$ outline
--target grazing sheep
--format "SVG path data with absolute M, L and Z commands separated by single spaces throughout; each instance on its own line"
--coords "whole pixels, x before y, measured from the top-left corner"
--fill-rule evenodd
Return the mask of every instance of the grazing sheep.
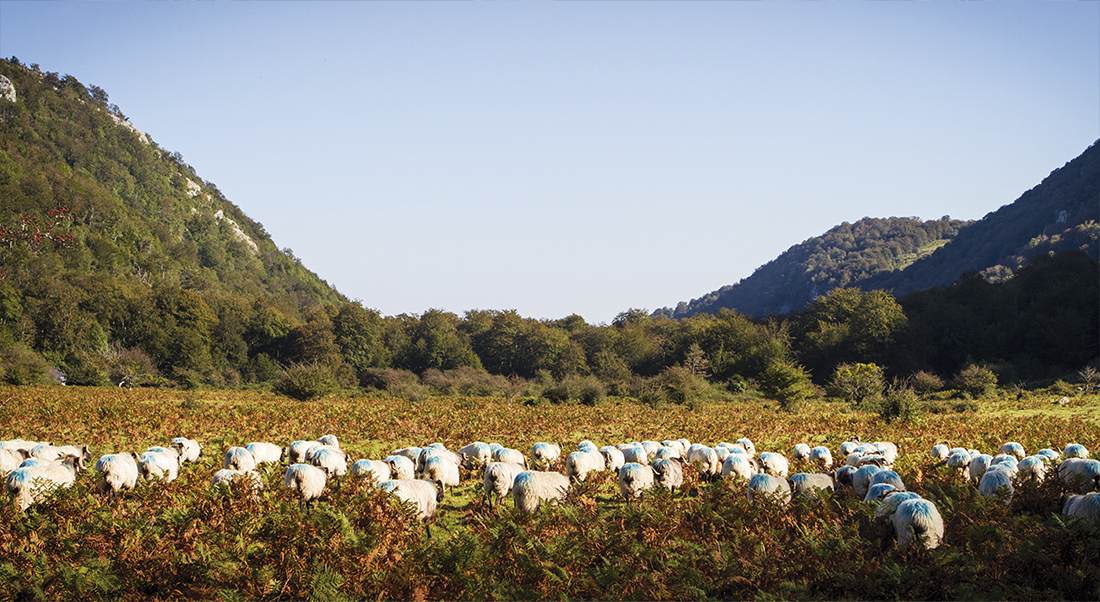
M 1078 493 L 1084 493 L 1100 489 L 1100 461 L 1074 457 L 1064 460 L 1058 467 L 1057 471 L 1064 484 Z
M 28 456 L 41 459 L 52 462 L 58 462 L 70 456 L 79 458 L 79 463 L 82 469 L 85 464 L 91 460 L 91 454 L 88 445 L 80 446 L 67 445 L 65 446 L 56 446 L 46 443 L 35 445 L 30 451 Z
M 953 450 L 948 456 L 945 463 L 948 467 L 956 470 L 960 475 L 969 476 L 969 464 L 972 458 L 970 453 L 966 450 L 958 449 L 960 450 Z
M 459 465 L 450 459 L 441 455 L 429 457 L 425 462 L 423 468 L 418 478 L 431 481 L 437 482 L 445 495 L 447 487 L 458 487 L 460 480 Z
M 462 460 L 462 456 L 445 448 L 442 443 L 434 443 L 423 449 L 417 459 L 417 472 L 424 472 L 427 461 L 431 458 L 436 457 L 441 457 L 457 466 L 461 464 Z
M 827 474 L 815 473 L 798 473 L 791 476 L 788 480 L 793 497 L 808 497 L 815 494 L 819 490 L 823 490 L 834 491 L 835 485 L 833 477 Z
M 880 502 L 889 495 L 900 490 L 888 483 L 877 483 L 870 486 L 866 495 L 863 500 L 865 503 L 874 502 Z
M 1100 525 L 1100 492 L 1092 492 L 1084 494 L 1067 494 L 1062 496 L 1062 514 L 1069 516 L 1075 516 L 1090 522 L 1096 525 Z
M 992 468 L 983 475 L 978 487 L 978 491 L 983 495 L 991 497 L 1001 497 L 1003 505 L 1009 505 L 1013 496 L 1014 490 L 1010 476 L 1005 471 Z
M 992 464 L 992 456 L 988 454 L 981 454 L 972 458 L 968 468 L 969 476 L 972 481 L 979 481 L 986 471 Z
M 23 511 L 34 503 L 42 499 L 51 492 L 58 488 L 71 486 L 75 481 L 78 473 L 82 472 L 81 465 L 81 458 L 77 456 L 68 456 L 60 463 L 52 463 L 36 466 L 15 469 L 8 476 L 5 483 L 6 492 L 14 498 L 14 502 L 18 510 Z
M 847 457 L 862 445 L 858 437 L 855 437 L 851 440 L 842 442 L 838 449 L 838 455 L 840 456 Z
M 565 497 L 570 485 L 570 479 L 564 475 L 556 472 L 523 471 L 514 479 L 512 491 L 515 507 L 522 512 L 529 514 L 535 512 L 544 500 L 554 504 Z
M 181 465 L 186 462 L 195 463 L 201 454 L 202 446 L 195 440 L 183 437 L 176 437 L 171 440 L 170 447 L 175 448 L 180 458 Z
M 883 470 L 873 474 L 869 482 L 869 486 L 873 486 L 877 484 L 888 484 L 893 486 L 896 490 L 901 491 L 906 490 L 904 482 L 900 475 L 896 472 L 892 470 Z
M 635 462 L 627 462 L 620 470 L 618 476 L 618 482 L 620 491 L 625 498 L 630 499 L 640 497 L 643 490 L 652 489 L 655 485 L 655 477 L 654 470 L 652 466 Z
M 337 455 L 345 458 L 346 463 L 346 452 L 338 447 L 322 444 L 318 444 L 307 448 L 303 458 L 302 463 L 311 463 L 314 457 L 323 451 L 330 456 Z
M 339 444 L 338 440 L 336 436 L 332 434 L 327 434 L 317 439 L 317 441 L 323 445 L 339 448 Z
M 730 453 L 723 462 L 721 470 L 721 476 L 726 477 L 733 475 L 733 479 L 742 479 L 746 481 L 750 480 L 753 475 L 759 472 L 759 466 L 757 460 L 745 454 Z
M 403 455 L 391 455 L 381 460 L 388 464 L 392 473 L 393 480 L 412 480 L 415 476 L 415 464 L 411 459 Z
M 849 488 L 853 488 L 853 479 L 858 469 L 849 465 L 843 465 L 837 469 L 837 470 L 834 474 L 834 482 Z
M 808 461 L 810 458 L 811 449 L 806 443 L 797 443 L 790 452 L 791 460 L 796 461 Z
M 654 476 L 655 485 L 662 487 L 668 490 L 677 489 L 681 488 L 683 484 L 683 470 L 680 458 L 661 458 L 655 460 L 651 465 Z
M 309 463 L 323 470 L 329 479 L 339 478 L 345 476 L 347 471 L 346 453 L 338 448 L 325 445 L 313 450 Z
M 1004 454 L 1011 455 L 1019 459 L 1025 458 L 1026 454 L 1022 445 L 1017 442 L 1004 442 L 999 449 L 999 454 Z
M 1033 481 L 1040 484 L 1045 478 L 1048 466 L 1047 465 L 1048 460 L 1044 460 L 1044 456 L 1035 455 L 1022 458 L 1017 465 L 1017 478 L 1021 481 Z
M 687 447 L 683 442 L 685 440 L 665 440 L 661 442 L 663 447 L 671 448 L 677 451 L 681 457 L 686 453 Z
M 278 465 L 281 461 L 283 453 L 283 449 L 275 444 L 267 442 L 250 442 L 244 448 L 251 453 L 257 465 L 260 464 L 269 464 Z
M 387 462 L 380 460 L 361 459 L 353 463 L 349 470 L 353 476 L 364 477 L 370 477 L 377 483 L 390 479 L 391 475 L 391 470 L 390 466 Z
M 14 450 L 27 452 L 28 457 L 31 449 L 39 445 L 51 445 L 51 443 L 46 442 L 30 441 L 19 439 L 0 441 L 0 449 Z
M 875 474 L 883 470 L 882 468 L 875 464 L 869 464 L 861 467 L 856 470 L 852 477 L 852 483 L 851 487 L 856 495 L 861 498 L 865 497 L 870 486 L 871 480 Z
M 576 451 L 569 454 L 566 459 L 566 475 L 569 480 L 581 481 L 585 481 L 589 472 L 605 470 L 606 466 L 603 454 L 598 451 L 594 452 Z
M 524 471 L 523 467 L 513 463 L 491 462 L 485 468 L 482 481 L 490 509 L 492 508 L 494 495 L 501 504 L 505 498 L 511 494 L 515 478 Z
M 414 480 L 388 480 L 381 483 L 377 486 L 402 501 L 416 506 L 418 519 L 425 523 L 435 515 L 438 505 L 443 499 L 442 487 L 437 483 L 430 481 L 418 479 Z M 426 526 L 429 537 L 431 528 Z
M 458 452 L 462 458 L 462 466 L 469 468 L 473 468 L 476 466 L 484 466 L 492 461 L 492 451 L 489 445 L 483 442 L 477 441 L 460 448 Z
M 520 451 L 509 448 L 502 448 L 495 451 L 493 455 L 493 461 L 498 462 L 507 462 L 526 467 L 527 463 L 526 459 Z
M 950 450 L 946 442 L 942 442 L 933 446 L 929 456 L 936 461 L 942 461 L 947 459 Z
M 423 448 L 419 447 L 406 447 L 392 452 L 391 455 L 396 456 L 402 456 L 411 460 L 415 464 Z M 497 448 L 498 449 L 500 448 L 499 444 Z
M 6 473 L 18 468 L 23 461 L 27 459 L 29 451 L 21 449 L 12 449 L 0 448 L 0 473 Z
M 789 465 L 786 457 L 781 454 L 772 452 L 765 452 L 760 454 L 757 459 L 759 463 L 761 473 L 769 474 L 786 478 L 789 471 Z
M 654 455 L 654 461 L 664 459 L 681 458 L 682 454 L 678 447 L 663 446 L 658 449 Z
M 735 443 L 740 444 L 746 451 L 749 455 L 755 457 L 756 455 L 756 449 L 752 441 L 746 437 L 738 439 Z
M 179 456 L 173 451 L 164 450 L 164 448 L 152 448 L 139 455 L 137 465 L 142 478 L 146 480 L 157 478 L 162 479 L 165 483 L 174 481 L 178 477 L 179 461 Z
M 617 447 L 611 446 L 606 446 L 599 449 L 599 453 L 603 455 L 606 469 L 617 472 L 626 462 L 624 455 Z
M 647 459 L 651 461 L 655 459 L 655 455 L 657 451 L 661 446 L 660 442 L 648 440 L 640 443 L 640 444 L 645 450 L 647 455 Z
M 291 464 L 307 462 L 307 452 L 313 447 L 322 445 L 317 440 L 298 440 L 292 442 L 287 448 L 287 456 L 288 460 Z
M 926 549 L 934 549 L 942 543 L 944 532 L 943 520 L 934 503 L 923 498 L 916 498 L 901 502 L 891 516 L 899 548 L 905 548 L 916 541 L 923 544 Z
M 536 466 L 541 466 L 545 468 L 549 468 L 553 462 L 557 461 L 561 454 L 561 447 L 556 444 L 544 442 L 537 442 L 532 447 L 531 456 Z
M 598 450 L 596 444 L 591 441 L 587 440 L 582 440 L 577 446 L 576 451 L 597 452 Z
M 820 464 L 823 468 L 828 469 L 833 466 L 833 458 L 831 452 L 828 447 L 822 446 L 818 446 L 811 449 L 810 452 L 809 461 L 815 463 Z
M 619 447 L 624 459 L 624 463 L 631 463 L 648 464 L 649 460 L 648 454 L 640 444 L 630 444 Z
M 242 471 L 252 470 L 256 468 L 257 462 L 255 458 L 249 450 L 243 447 L 235 446 L 231 446 L 226 452 L 223 458 L 223 468 Z
M 214 489 L 224 485 L 228 487 L 232 481 L 241 479 L 249 481 L 249 488 L 255 496 L 263 489 L 264 485 L 259 473 L 255 470 L 243 471 L 228 469 L 220 469 L 214 475 L 211 480 L 211 488 Z
M 1060 453 L 1050 448 L 1044 448 L 1035 453 L 1037 455 L 1042 456 L 1047 458 L 1052 461 L 1057 460 L 1061 457 Z
M 792 496 L 791 488 L 786 479 L 778 476 L 764 473 L 758 473 L 751 478 L 747 487 L 747 498 L 751 501 L 758 497 L 775 501 L 780 502 L 785 505 L 790 503 Z
M 137 453 L 132 452 L 128 453 L 109 454 L 100 457 L 95 464 L 95 470 L 104 476 L 103 486 L 111 498 L 122 489 L 133 489 L 136 485 L 139 474 L 138 463 L 139 457 Z
M 874 518 L 877 520 L 890 518 L 902 502 L 912 499 L 921 499 L 920 495 L 914 492 L 906 491 L 894 491 L 887 493 L 876 511 Z
M 1089 457 L 1089 450 L 1082 445 L 1075 443 L 1071 443 L 1066 445 L 1062 453 L 1063 456 L 1067 459 L 1071 458 L 1088 459 Z
M 310 464 L 296 463 L 290 465 L 285 472 L 283 482 L 285 488 L 298 490 L 300 506 L 308 507 L 323 494 L 327 479 L 326 473 L 321 469 Z
M 707 478 L 713 478 L 718 476 L 721 472 L 721 463 L 716 452 L 713 448 L 704 445 L 700 446 L 692 445 L 697 451 L 692 455 L 690 448 L 688 455 L 689 462 L 696 467 L 700 474 Z

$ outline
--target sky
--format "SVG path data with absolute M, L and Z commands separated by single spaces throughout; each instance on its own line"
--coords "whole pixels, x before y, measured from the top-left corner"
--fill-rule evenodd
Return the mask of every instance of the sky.
M 112 2 L 0 2 L 0 55 L 99 86 L 132 122 L 164 149 L 177 153 L 305 265 L 348 297 L 389 316 L 427 311 L 514 310 L 526 318 L 555 319 L 577 314 L 592 324 L 609 323 L 622 311 L 676 306 L 738 281 L 796 244 L 863 217 L 979 218 L 1016 199 L 1100 138 L 1100 3 L 1096 2 Z

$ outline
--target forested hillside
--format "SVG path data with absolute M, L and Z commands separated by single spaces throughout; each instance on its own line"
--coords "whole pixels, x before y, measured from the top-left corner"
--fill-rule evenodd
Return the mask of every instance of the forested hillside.
M 1100 264 L 1080 250 L 1048 255 L 996 283 L 971 277 L 898 299 L 888 291 L 855 289 L 876 273 L 895 272 L 939 255 L 970 226 L 947 218 L 924 223 L 912 218 L 864 219 L 797 246 L 741 284 L 761 282 L 761 319 L 711 303 L 714 312 L 675 312 L 680 319 L 627 308 L 610 324 L 592 325 L 576 314 L 556 321 L 525 318 L 513 310 L 470 310 L 461 315 L 439 310 L 389 316 L 348 300 L 277 246 L 264 231 L 181 159 L 129 124 L 103 89 L 9 59 L 0 65 L 0 200 L 0 382 L 14 385 L 53 382 L 86 385 L 270 388 L 305 400 L 337 390 L 384 390 L 416 401 L 432 394 L 498 396 L 597 403 L 608 395 L 629 395 L 654 404 L 725 398 L 733 393 L 759 394 L 788 403 L 831 383 L 848 365 L 873 364 L 883 378 L 921 377 L 943 385 L 968 370 L 979 369 L 1006 382 L 1048 382 L 1075 374 L 1100 356 Z M 1096 238 L 1087 210 L 1067 202 L 1066 225 Z M 1060 186 L 1064 198 L 1085 204 L 1090 194 L 1079 178 Z M 1034 245 L 1037 250 L 1060 250 L 1068 235 L 1056 228 Z
M 679 318 L 702 312 L 713 313 L 723 307 L 759 317 L 801 310 L 809 301 L 836 288 L 853 286 L 865 291 L 887 289 L 898 295 L 950 284 L 967 272 L 977 270 L 988 282 L 1002 282 L 1037 255 L 1077 249 L 1098 260 L 1100 228 L 1100 149 L 1095 143 L 1080 156 L 1050 174 L 1043 182 L 1014 201 L 976 222 L 962 222 L 944 217 L 939 220 L 922 222 L 914 218 L 865 218 L 853 224 L 845 223 L 793 247 L 736 284 L 726 286 L 690 302 L 681 302 L 677 307 L 657 310 L 656 315 Z

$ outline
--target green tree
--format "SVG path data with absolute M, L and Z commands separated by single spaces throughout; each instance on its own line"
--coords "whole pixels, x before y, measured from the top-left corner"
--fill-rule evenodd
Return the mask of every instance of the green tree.
M 800 411 L 803 402 L 814 395 L 814 390 L 810 380 L 810 375 L 798 364 L 790 360 L 777 358 L 770 361 L 758 380 L 759 390 L 765 397 L 778 401 L 784 410 L 794 413 Z
M 346 362 L 358 373 L 370 368 L 387 367 L 390 363 L 390 353 L 385 344 L 385 330 L 383 320 L 379 312 L 372 309 L 366 309 L 358 302 L 342 304 L 337 314 L 332 320 L 335 339 Z

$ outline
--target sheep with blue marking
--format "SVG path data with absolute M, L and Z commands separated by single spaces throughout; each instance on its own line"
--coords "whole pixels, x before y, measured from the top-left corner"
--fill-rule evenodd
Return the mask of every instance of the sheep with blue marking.
M 869 486 L 873 486 L 877 484 L 889 484 L 899 491 L 903 491 L 907 489 L 902 478 L 897 472 L 887 469 L 873 473 L 869 482 Z
M 898 547 L 903 549 L 915 543 L 923 546 L 927 549 L 933 549 L 941 545 L 944 535 L 944 525 L 942 517 L 934 503 L 923 498 L 917 498 L 900 502 L 890 518 L 894 527 Z
M 816 446 L 810 450 L 808 461 L 818 465 L 827 470 L 833 466 L 833 458 L 830 449 L 825 446 Z
M 412 459 L 404 455 L 394 455 L 386 456 L 382 461 L 389 465 L 392 475 L 392 480 L 411 480 L 415 478 L 415 464 Z
M 865 497 L 870 486 L 871 480 L 875 474 L 884 470 L 876 464 L 869 464 L 858 468 L 852 476 L 852 489 L 857 497 L 861 498 Z
M 519 511 L 529 514 L 534 513 L 543 502 L 555 504 L 566 496 L 570 486 L 570 478 L 557 472 L 529 471 L 520 472 L 513 482 L 512 490 L 514 505 Z
M 251 453 L 257 465 L 262 464 L 266 464 L 277 465 L 281 462 L 284 451 L 281 447 L 273 443 L 267 442 L 250 442 L 244 448 Z
M 975 482 L 979 482 L 982 476 L 991 465 L 993 457 L 988 454 L 980 454 L 972 458 L 968 467 L 969 479 Z
M 12 449 L 0 448 L 0 473 L 7 473 L 19 467 L 23 461 L 27 459 L 29 451 L 21 449 Z
M 98 474 L 102 475 L 104 480 L 102 485 L 110 498 L 123 489 L 135 489 L 139 475 L 138 461 L 139 457 L 137 453 L 132 452 L 127 453 L 108 454 L 100 457 L 95 464 L 95 469 Z
M 201 454 L 202 448 L 201 444 L 196 440 L 183 437 L 174 437 L 170 443 L 170 447 L 176 449 L 177 453 L 180 457 L 181 466 L 184 463 L 193 463 L 197 461 Z
M 711 479 L 720 475 L 722 465 L 718 458 L 717 452 L 712 448 L 708 446 L 696 444 L 689 448 L 688 455 L 688 460 L 698 471 L 704 478 Z
M 55 490 L 61 488 L 69 487 L 76 481 L 77 475 L 82 471 L 82 459 L 78 456 L 69 456 L 59 463 L 49 462 L 39 466 L 34 466 L 16 469 L 9 473 L 5 482 L 6 493 L 13 497 L 16 508 L 20 511 L 24 511 L 31 505 L 43 499 Z
M 285 488 L 298 491 L 300 507 L 311 507 L 315 501 L 321 497 L 327 482 L 327 475 L 323 470 L 310 464 L 296 463 L 289 466 L 285 472 L 283 482 Z
M 545 442 L 537 442 L 532 446 L 531 457 L 536 466 L 542 467 L 544 469 L 549 469 L 552 464 L 557 461 L 561 454 L 561 447 L 557 444 Z
M 1100 460 L 1072 457 L 1063 461 L 1057 468 L 1058 475 L 1067 487 L 1081 494 L 1100 489 Z
M 1019 442 L 1010 441 L 1002 444 L 999 449 L 999 454 L 1005 454 L 1014 456 L 1017 460 L 1022 459 L 1027 455 L 1023 447 Z
M 1084 494 L 1065 494 L 1062 498 L 1062 514 L 1068 516 L 1074 516 L 1089 522 L 1100 527 L 1100 492 L 1091 492 Z
M 481 466 L 485 466 L 492 461 L 492 450 L 488 444 L 480 441 L 475 441 L 459 449 L 458 452 L 462 458 L 462 466 L 470 469 Z
M 382 460 L 359 459 L 349 467 L 349 472 L 352 476 L 359 477 L 367 477 L 372 479 L 376 484 L 389 479 L 392 477 L 390 465 L 386 462 Z
M 501 448 L 493 452 L 493 462 L 507 462 L 527 467 L 527 459 L 520 451 L 509 448 Z
M 730 453 L 723 462 L 721 470 L 721 474 L 724 478 L 731 477 L 735 480 L 742 480 L 746 482 L 751 479 L 753 475 L 759 473 L 759 466 L 756 459 L 751 457 L 747 454 L 735 453 Z
M 325 445 L 313 450 L 310 456 L 309 463 L 323 470 L 329 479 L 339 478 L 345 476 L 347 472 L 347 466 L 346 455 L 344 451 L 338 448 L 331 446 Z
M 755 457 L 756 455 L 756 450 L 755 446 L 751 440 L 747 437 L 743 437 L 734 442 L 737 444 L 740 444 L 746 451 L 749 455 Z
M 766 499 L 786 505 L 790 503 L 792 496 L 791 486 L 786 479 L 772 474 L 758 473 L 751 478 L 746 489 L 747 499 L 751 501 L 757 498 Z
M 1075 443 L 1070 443 L 1065 446 L 1062 453 L 1062 456 L 1067 459 L 1075 458 L 1082 459 L 1088 459 L 1090 454 L 1088 449 L 1083 445 Z
M 602 471 L 606 469 L 605 456 L 598 451 L 576 451 L 569 454 L 566 459 L 566 475 L 568 479 L 575 481 L 585 481 L 590 472 Z
M 787 458 L 781 454 L 773 452 L 765 452 L 760 454 L 757 458 L 760 468 L 760 472 L 786 478 L 789 472 L 789 464 Z
M 621 450 L 614 446 L 606 446 L 599 449 L 599 453 L 604 456 L 604 462 L 606 469 L 617 472 L 626 462 L 625 457 Z
M 515 478 L 524 471 L 523 467 L 513 463 L 491 462 L 485 467 L 482 480 L 483 488 L 488 500 L 489 509 L 492 509 L 494 497 L 501 503 L 511 494 Z
M 651 465 L 654 476 L 654 484 L 670 491 L 674 489 L 680 489 L 683 484 L 683 468 L 680 458 L 676 457 L 672 458 L 659 458 L 654 460 Z
M 883 501 L 887 496 L 900 490 L 888 483 L 877 483 L 870 486 L 867 493 L 863 499 L 864 503 L 879 502 Z
M 229 469 L 219 469 L 211 479 L 211 489 L 228 489 L 232 482 L 237 481 L 243 481 L 248 483 L 247 487 L 254 497 L 263 489 L 264 485 L 259 473 L 255 470 L 244 471 Z
M 648 454 L 642 446 L 638 442 L 624 445 L 618 447 L 624 458 L 624 463 L 631 463 L 648 464 L 649 460 Z
M 223 468 L 228 469 L 245 471 L 255 469 L 257 465 L 256 459 L 249 450 L 243 447 L 235 446 L 231 446 L 226 452 L 223 458 Z
M 423 469 L 419 473 L 418 478 L 439 483 L 438 484 L 444 495 L 447 487 L 457 487 L 460 483 L 460 473 L 458 464 L 446 456 L 440 455 L 436 455 L 428 458 L 424 463 Z
M 289 463 L 293 464 L 300 463 L 308 462 L 307 454 L 309 450 L 322 444 L 315 440 L 295 440 L 287 448 L 286 455 Z
M 384 481 L 376 486 L 404 502 L 414 505 L 417 510 L 417 517 L 426 524 L 435 515 L 438 505 L 443 499 L 442 487 L 438 483 L 420 479 L 413 480 L 390 480 Z M 430 537 L 430 526 L 427 531 Z
M 930 457 L 935 461 L 945 461 L 949 455 L 950 449 L 945 441 L 934 445 L 930 452 Z
M 621 494 L 629 500 L 640 496 L 644 490 L 652 489 L 655 485 L 655 474 L 651 465 L 634 462 L 627 462 L 620 470 L 618 476 L 618 482 Z
M 177 478 L 180 465 L 178 455 L 175 451 L 162 448 L 150 448 L 138 456 L 138 468 L 142 478 L 146 480 L 160 479 L 166 482 L 172 482 Z
M 815 496 L 820 491 L 833 491 L 835 488 L 835 483 L 833 477 L 827 474 L 817 473 L 798 473 L 791 476 L 788 480 L 793 498 L 797 497 L 801 498 Z
M 1036 483 L 1041 483 L 1044 481 L 1048 467 L 1049 459 L 1044 460 L 1045 456 L 1034 455 L 1025 457 L 1018 462 L 1017 467 L 1017 480 L 1021 482 L 1032 481 Z
M 1014 489 L 1011 477 L 1006 471 L 997 469 L 993 467 L 982 476 L 978 488 L 978 492 L 985 496 L 997 498 L 1005 505 L 1009 505 L 1014 493 Z

